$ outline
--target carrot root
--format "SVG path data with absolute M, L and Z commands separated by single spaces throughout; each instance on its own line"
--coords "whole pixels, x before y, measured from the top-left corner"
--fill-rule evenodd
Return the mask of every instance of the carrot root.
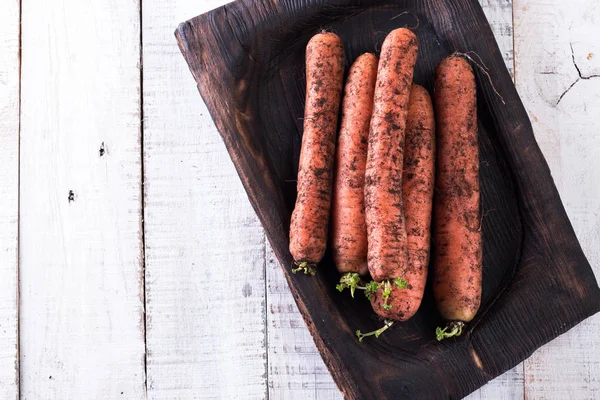
M 443 329 L 439 327 L 436 330 L 436 336 L 438 341 L 441 341 L 445 339 L 453 337 L 457 337 L 461 335 L 465 326 L 465 323 L 461 321 L 451 321 Z
M 366 286 L 361 286 L 362 283 L 360 275 L 357 273 L 347 273 L 341 277 L 340 281 L 336 288 L 338 291 L 343 292 L 346 288 L 350 289 L 351 297 L 354 298 L 355 293 L 356 289 L 362 290 L 366 290 Z
M 356 331 L 356 335 L 358 338 L 359 342 L 362 342 L 365 337 L 374 336 L 377 338 L 382 334 L 388 329 L 393 326 L 395 322 L 393 321 L 386 320 L 385 325 L 381 328 L 377 330 L 367 333 L 364 334 L 359 330 Z
M 310 275 L 312 276 L 316 275 L 316 269 L 317 265 L 315 263 L 303 262 L 294 262 L 294 265 L 298 268 L 293 268 L 292 271 L 293 274 L 297 274 L 299 272 L 303 272 L 305 276 L 306 275 Z
M 348 273 L 343 275 L 335 288 L 342 293 L 346 289 L 350 289 L 352 298 L 354 298 L 356 289 L 364 291 L 366 298 L 370 301 L 372 300 L 379 290 L 382 290 L 382 297 L 384 301 L 383 308 L 388 311 L 392 309 L 392 305 L 388 304 L 389 297 L 394 286 L 399 289 L 406 289 L 408 286 L 408 282 L 402 278 L 398 278 L 391 280 L 385 280 L 381 282 L 372 281 L 365 283 L 359 273 Z

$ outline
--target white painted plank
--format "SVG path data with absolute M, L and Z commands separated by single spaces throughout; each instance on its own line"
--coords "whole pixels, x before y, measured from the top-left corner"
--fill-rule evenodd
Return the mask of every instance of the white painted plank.
M 137 0 L 114 1 L 96 0 L 52 0 L 48 1 L 23 1 L 21 150 L 20 267 L 21 288 L 20 329 L 21 394 L 24 399 L 145 399 L 142 224 L 141 211 L 140 87 L 139 6 Z M 99 156 L 102 143 L 106 152 Z
M 557 0 L 515 0 L 515 35 L 516 81 L 518 90 L 531 118 L 537 139 L 548 162 L 569 216 L 585 253 L 595 270 L 596 276 L 600 277 L 600 185 L 600 160 L 597 156 L 600 152 L 600 123 L 597 118 L 600 112 L 600 6 L 596 0 L 580 0 L 568 2 Z M 600 347 L 597 333 L 600 329 L 600 316 L 595 316 L 536 352 L 526 363 L 526 397 L 532 399 L 596 399 L 600 397 Z
M 267 310 L 268 336 L 269 400 L 330 400 L 343 398 L 326 367 L 298 310 L 282 270 L 269 245 L 267 245 Z
M 173 33 L 177 24 L 225 3 L 221 0 L 199 2 L 195 0 L 144 0 L 143 7 L 145 206 L 148 378 L 148 398 L 153 399 L 260 399 L 266 398 L 267 384 L 265 314 L 265 247 L 263 230 L 251 206 L 218 133 L 198 92 L 191 74 L 177 46 Z
M 18 225 L 19 123 L 19 2 L 1 0 L 0 5 L 0 74 L 0 392 L 5 399 L 18 399 Z
M 524 399 L 523 364 L 521 364 L 497 378 L 489 382 L 489 383 L 465 398 L 465 400 L 509 400 Z
M 510 74 L 514 77 L 514 60 L 513 37 L 513 10 L 512 6 L 513 0 L 479 0 L 490 25 L 493 31 L 503 57 Z

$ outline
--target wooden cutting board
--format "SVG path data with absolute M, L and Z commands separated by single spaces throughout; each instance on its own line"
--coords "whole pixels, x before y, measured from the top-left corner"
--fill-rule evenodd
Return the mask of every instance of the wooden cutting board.
M 428 399 L 461 398 L 524 360 L 536 349 L 600 310 L 600 290 L 572 229 L 546 163 L 535 140 L 531 124 L 511 80 L 491 30 L 477 0 L 240 0 L 181 24 L 175 35 L 250 198 L 281 264 L 299 308 L 335 381 L 348 399 Z M 445 57 L 457 51 L 470 54 L 477 63 L 478 103 L 483 213 L 484 263 L 483 307 L 463 337 L 438 344 L 434 337 L 435 327 L 442 323 L 435 309 L 429 287 L 420 312 L 407 323 L 399 324 L 380 338 L 359 343 L 354 330 L 370 331 L 381 326 L 366 300 L 352 300 L 348 294 L 334 290 L 339 277 L 328 253 L 315 277 L 291 275 L 288 230 L 296 194 L 295 182 L 301 141 L 305 94 L 304 51 L 309 38 L 322 29 L 334 31 L 344 39 L 347 68 L 362 52 L 378 52 L 388 31 L 401 26 L 411 27 L 420 39 L 420 52 L 414 80 L 432 91 L 434 67 Z

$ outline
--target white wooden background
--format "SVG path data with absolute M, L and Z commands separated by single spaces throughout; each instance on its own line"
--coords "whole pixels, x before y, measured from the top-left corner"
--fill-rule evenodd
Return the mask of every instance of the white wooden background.
M 337 399 L 342 398 L 319 356 L 291 296 L 261 228 L 172 35 L 178 23 L 223 4 L 225 0 L 0 0 L 0 399 Z M 582 246 L 598 276 L 600 270 L 600 6 L 596 0 L 481 0 L 515 80 Z M 468 399 L 600 399 L 600 316 L 595 316 L 538 351 L 531 358 L 472 395 Z

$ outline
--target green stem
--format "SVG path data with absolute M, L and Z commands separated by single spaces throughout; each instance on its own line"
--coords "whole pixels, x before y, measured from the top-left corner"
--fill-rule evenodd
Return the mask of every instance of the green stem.
M 408 284 L 404 279 L 400 278 L 392 280 L 387 280 L 380 283 L 373 281 L 366 283 L 364 282 L 358 273 L 347 273 L 341 277 L 339 284 L 336 285 L 336 289 L 341 292 L 346 289 L 350 289 L 353 299 L 356 290 L 363 290 L 367 299 L 371 300 L 377 291 L 383 288 L 382 296 L 384 300 L 383 308 L 386 310 L 390 310 L 392 306 L 388 304 L 388 300 L 391 293 L 393 285 L 395 285 L 400 289 L 405 289 Z
M 377 330 L 364 334 L 362 334 L 360 330 L 356 330 L 356 335 L 360 341 L 358 342 L 362 342 L 365 337 L 374 336 L 377 338 L 384 332 L 392 326 L 394 325 L 394 321 L 385 321 L 385 325 L 381 328 Z
M 348 273 L 343 275 L 340 280 L 338 285 L 336 285 L 337 290 L 341 292 L 346 289 L 350 289 L 351 295 L 353 299 L 356 290 L 366 290 L 367 288 L 361 285 L 362 281 L 360 275 L 357 273 Z
M 382 297 L 384 301 L 383 305 L 382 306 L 384 310 L 389 311 L 393 308 L 392 307 L 388 302 L 392 289 L 392 285 L 390 281 L 388 280 L 382 282 L 383 288 Z
M 439 327 L 436 330 L 436 336 L 438 341 L 441 341 L 445 339 L 461 335 L 465 326 L 465 323 L 461 321 L 451 321 L 443 329 Z
M 303 272 L 305 276 L 306 275 L 312 275 L 312 276 L 316 275 L 316 269 L 317 265 L 313 263 L 311 263 L 304 261 L 306 262 L 294 262 L 294 265 L 298 267 L 299 268 L 294 268 L 292 269 L 292 273 L 296 274 L 299 272 Z

